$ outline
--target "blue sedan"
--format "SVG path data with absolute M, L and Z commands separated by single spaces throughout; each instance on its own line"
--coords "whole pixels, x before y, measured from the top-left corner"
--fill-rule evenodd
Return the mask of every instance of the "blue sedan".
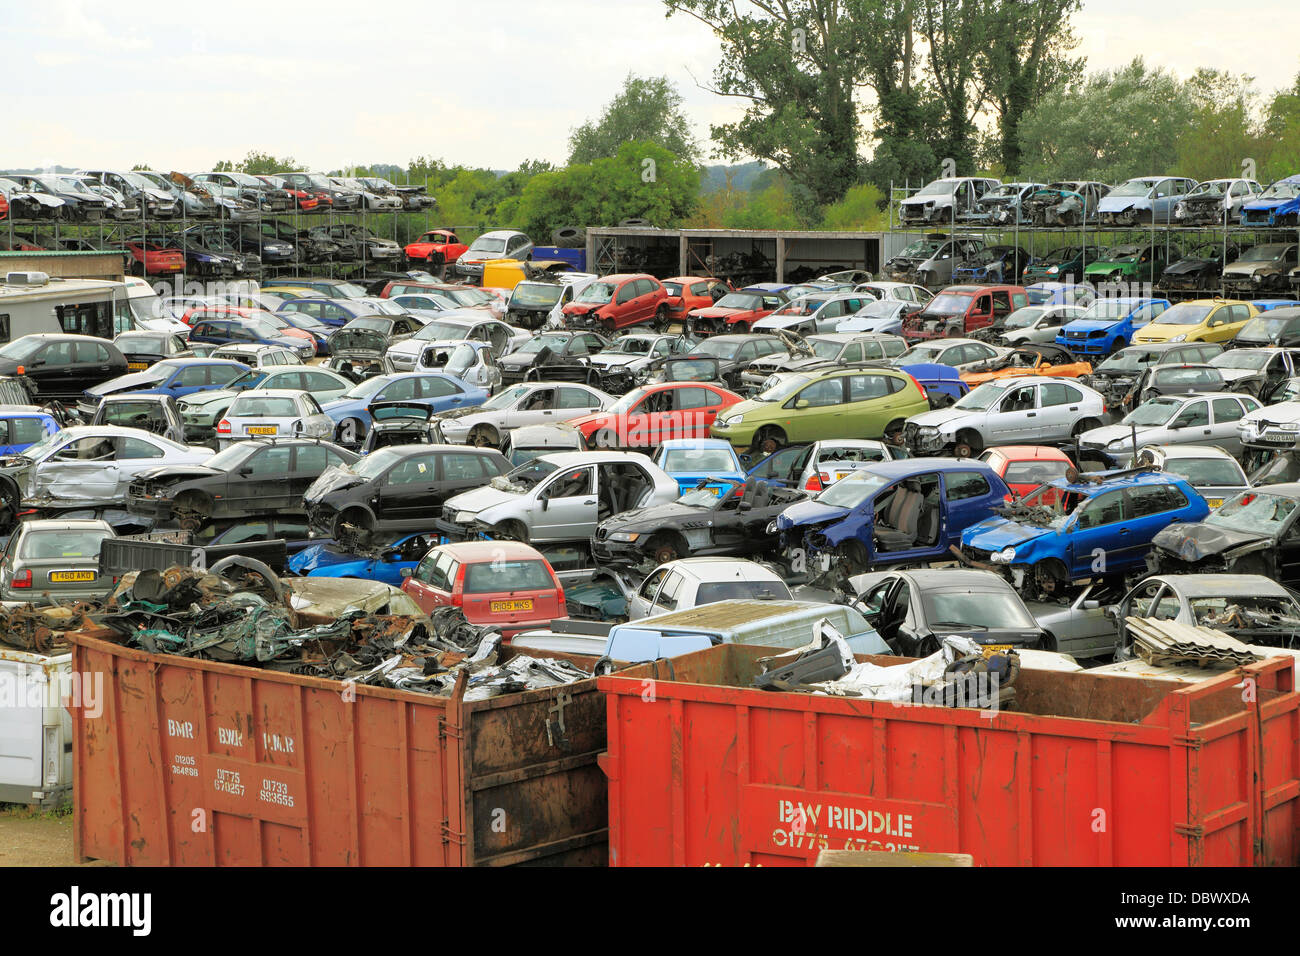
M 404 579 L 403 570 L 414 568 L 429 550 L 438 544 L 437 537 L 423 532 L 400 538 L 394 542 L 371 553 L 361 554 L 340 550 L 334 542 L 312 545 L 289 558 L 288 568 L 291 573 L 307 576 L 366 579 L 399 587 Z
M 82 411 L 94 412 L 102 398 L 108 395 L 131 393 L 140 394 L 166 394 L 178 399 L 203 390 L 223 388 L 236 378 L 248 371 L 248 367 L 242 363 L 230 360 L 201 358 L 177 358 L 160 361 L 143 371 L 130 373 L 108 380 L 85 391 L 79 404 Z
M 378 401 L 401 401 L 424 405 L 436 412 L 479 406 L 488 399 L 488 392 L 448 374 L 435 372 L 415 372 L 376 376 L 362 381 L 338 399 L 323 405 L 322 409 L 336 424 L 335 440 L 349 447 L 356 447 L 363 442 L 371 424 L 371 418 L 366 406 Z

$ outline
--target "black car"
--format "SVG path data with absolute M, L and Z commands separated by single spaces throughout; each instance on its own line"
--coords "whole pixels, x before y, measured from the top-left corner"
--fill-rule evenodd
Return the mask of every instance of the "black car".
M 851 578 L 848 583 L 857 596 L 853 604 L 898 655 L 922 657 L 939 651 L 942 637 L 960 635 L 985 645 L 1009 645 L 1014 648 L 1049 649 L 1050 638 L 1034 619 L 1012 586 L 994 572 L 966 569 L 915 569 L 869 573 Z
M 165 332 L 143 331 L 129 331 L 121 333 L 114 338 L 113 342 L 126 358 L 129 371 L 143 371 L 154 364 L 167 358 L 188 357 L 192 355 L 184 338 L 178 334 Z
M 684 361 L 705 361 L 712 377 L 709 381 L 719 381 L 734 392 L 742 388 L 741 375 L 754 360 L 770 354 L 779 353 L 792 354 L 787 344 L 776 334 L 760 333 L 730 334 L 712 335 L 696 345 L 688 352 L 671 360 L 673 375 L 685 375 L 688 368 L 677 368 Z M 665 363 L 665 380 L 669 370 L 669 363 Z
M 1227 256 L 1224 243 L 1209 243 L 1193 250 L 1166 267 L 1155 284 L 1155 292 L 1160 293 L 1186 291 L 1190 292 L 1219 288 L 1224 262 L 1235 262 L 1243 249 L 1237 243 L 1228 242 L 1226 246 Z
M 556 330 L 542 333 L 529 340 L 516 350 L 500 357 L 498 363 L 501 369 L 504 385 L 515 384 L 527 378 L 546 378 L 541 369 L 547 364 L 553 363 L 570 365 L 602 350 L 609 344 L 609 339 L 603 335 L 595 332 Z M 529 375 L 534 369 L 537 374 Z
M 624 566 L 655 565 L 685 557 L 722 555 L 741 556 L 774 552 L 778 536 L 768 533 L 768 526 L 784 509 L 809 497 L 806 493 L 753 479 L 743 482 L 732 479 L 720 479 L 709 484 L 722 485 L 722 489 L 704 487 L 689 491 L 675 502 L 623 512 L 600 522 L 591 546 L 597 563 Z
M 261 271 L 260 257 L 256 254 L 240 252 L 225 236 L 216 231 L 199 232 L 192 229 L 171 237 L 153 236 L 149 240 L 165 244 L 171 248 L 179 248 L 185 256 L 185 270 L 187 274 L 199 277 L 231 277 L 255 274 Z
M 202 547 L 237 544 L 255 545 L 266 541 L 285 540 L 286 556 L 291 556 L 310 546 L 325 543 L 324 539 L 311 537 L 305 517 L 298 515 L 272 515 L 268 514 L 232 520 L 213 521 L 195 533 L 192 542 L 195 546 Z M 283 573 L 285 569 L 272 566 L 272 570 Z
M 332 211 L 336 212 L 358 208 L 361 201 L 360 193 L 339 187 L 320 174 L 304 172 L 282 172 L 274 174 L 278 179 L 282 180 L 291 188 L 318 196 L 323 196 L 329 199 Z
M 327 468 L 354 464 L 359 456 L 331 443 L 300 439 L 251 440 L 233 443 L 201 465 L 165 466 L 142 473 L 127 489 L 127 512 L 153 519 L 157 522 L 177 521 L 186 527 L 201 527 L 211 520 L 238 518 L 256 514 L 303 514 L 303 494 Z
M 297 256 L 297 245 L 291 240 L 281 239 L 273 228 L 268 232 L 263 229 L 267 224 L 210 222 L 197 225 L 187 232 L 213 244 L 227 245 L 247 256 L 256 256 L 261 266 L 281 266 L 293 263 Z
M 491 480 L 512 470 L 508 460 L 497 450 L 441 445 L 404 445 L 379 449 L 351 465 L 328 469 L 307 489 L 303 500 L 312 531 L 342 540 L 374 532 L 431 530 L 440 514 L 444 502 L 459 493 L 487 485 Z
M 22 374 L 34 391 L 36 404 L 56 400 L 62 402 L 75 402 L 86 390 L 127 373 L 127 360 L 118 347 L 108 340 L 86 335 L 50 333 L 39 333 L 25 336 L 0 347 L 0 376 Z
M 1276 346 L 1289 347 L 1300 346 L 1300 307 L 1284 307 L 1263 312 L 1251 318 L 1233 339 L 1233 347 L 1240 348 Z
M 1159 574 L 1220 572 L 1263 575 L 1294 590 L 1300 583 L 1300 483 L 1277 483 L 1249 489 L 1226 501 L 1201 522 L 1175 523 L 1156 533 L 1146 560 L 1150 573 Z
M 1228 390 L 1222 375 L 1216 367 L 1204 364 L 1173 364 L 1150 366 L 1140 376 L 1134 388 L 1137 394 L 1136 403 L 1143 403 L 1162 395 L 1188 395 L 1194 393 L 1220 393 Z
M 278 222 L 274 224 L 277 236 L 283 241 L 292 242 L 297 246 L 299 261 L 305 264 L 316 264 L 342 260 L 343 245 L 324 234 L 320 234 L 312 229 L 305 229 L 295 232 L 291 225 Z
M 1153 343 L 1128 346 L 1113 354 L 1094 367 L 1092 372 L 1079 378 L 1080 383 L 1088 386 L 1102 394 L 1112 409 L 1117 409 L 1121 406 L 1134 407 L 1139 394 L 1137 387 L 1142 375 L 1150 366 L 1207 362 L 1223 352 L 1222 346 L 1214 343 Z

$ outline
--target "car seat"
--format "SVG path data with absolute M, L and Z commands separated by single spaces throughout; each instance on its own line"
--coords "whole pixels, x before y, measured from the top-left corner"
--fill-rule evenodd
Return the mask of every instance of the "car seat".
M 874 534 L 883 550 L 890 551 L 902 550 L 914 545 L 917 539 L 918 523 L 922 507 L 923 497 L 919 489 L 919 484 L 909 481 L 895 491 L 887 512 L 884 526 L 877 524 Z

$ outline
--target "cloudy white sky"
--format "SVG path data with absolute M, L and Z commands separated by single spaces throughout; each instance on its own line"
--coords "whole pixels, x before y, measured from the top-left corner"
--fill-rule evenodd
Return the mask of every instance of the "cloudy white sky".
M 388 0 L 376 4 L 234 0 L 192 5 L 148 0 L 116 5 L 83 0 L 49 0 L 41 4 L 0 4 L 0 36 L 5 37 L 7 92 L 0 167 L 149 164 L 158 168 L 198 171 L 221 159 L 239 159 L 252 149 L 296 157 L 303 166 L 322 168 L 381 162 L 403 163 L 422 154 L 466 164 L 510 169 L 529 157 L 563 162 L 569 129 L 597 113 L 629 72 L 668 75 L 681 89 L 698 138 L 707 140 L 708 126 L 736 114 L 737 104 L 697 88 L 710 77 L 719 50 L 704 25 L 683 16 L 665 19 L 661 0 L 492 0 L 492 4 L 441 0 Z M 1289 84 L 1300 62 L 1259 44 L 1258 24 L 1291 22 L 1292 5 L 1284 0 L 1255 0 L 1246 19 L 1236 17 L 1221 2 L 1086 0 L 1076 22 L 1090 69 L 1118 66 L 1138 53 L 1185 76 L 1201 64 L 1254 75 L 1264 91 Z

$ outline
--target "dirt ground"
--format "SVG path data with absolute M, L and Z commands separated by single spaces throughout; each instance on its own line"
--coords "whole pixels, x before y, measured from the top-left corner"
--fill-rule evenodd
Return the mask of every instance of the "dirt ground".
M 36 866 L 43 867 L 77 866 L 73 860 L 73 841 L 72 818 L 70 812 L 36 811 L 10 805 L 0 805 L 0 867 Z M 81 865 L 93 866 L 108 865 L 99 861 Z

